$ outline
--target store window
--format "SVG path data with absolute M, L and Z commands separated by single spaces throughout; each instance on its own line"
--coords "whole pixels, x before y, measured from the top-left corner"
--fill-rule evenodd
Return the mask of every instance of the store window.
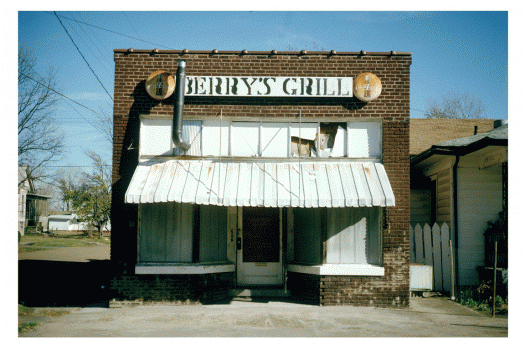
M 323 246 L 326 246 L 326 264 L 340 264 L 381 265 L 381 207 L 360 207 L 358 208 L 328 208 L 324 209 L 318 208 L 307 209 L 301 208 L 294 208 L 293 212 L 294 228 L 294 264 L 318 265 L 322 263 L 322 256 Z M 321 232 L 326 232 L 326 239 L 323 243 Z
M 358 208 L 327 208 L 327 221 L 326 262 L 329 264 L 360 264 L 381 265 L 381 248 L 380 221 L 381 207 L 360 207 Z
M 164 203 L 141 204 L 139 208 L 140 218 L 139 247 L 139 263 L 208 263 L 223 262 L 227 261 L 226 242 L 227 208 L 216 206 L 198 206 L 190 204 L 170 202 Z

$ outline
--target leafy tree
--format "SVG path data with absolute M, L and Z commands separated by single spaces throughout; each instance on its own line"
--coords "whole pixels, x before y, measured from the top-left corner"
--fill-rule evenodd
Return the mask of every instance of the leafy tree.
M 485 107 L 482 101 L 470 96 L 468 93 L 458 94 L 449 93 L 442 96 L 441 101 L 430 100 L 425 116 L 428 118 L 441 119 L 476 119 L 485 118 Z
M 25 49 L 19 49 L 18 58 L 18 165 L 28 167 L 27 176 L 34 180 L 40 180 L 46 178 L 45 166 L 50 163 L 59 159 L 64 152 L 64 134 L 60 132 L 54 121 L 53 113 L 58 101 L 58 96 L 56 92 L 56 81 L 55 70 L 50 70 L 44 78 L 35 71 L 36 61 Z M 20 180 L 19 186 L 25 179 Z
M 97 229 L 100 238 L 102 235 L 102 229 L 110 220 L 111 196 L 111 180 L 109 168 L 100 155 L 91 151 L 85 152 L 93 160 L 93 167 L 91 172 L 83 172 L 82 179 L 79 183 L 72 183 L 62 182 L 63 186 L 61 187 L 64 201 L 71 201 L 73 210 L 75 211 L 81 221 L 86 222 L 91 226 Z

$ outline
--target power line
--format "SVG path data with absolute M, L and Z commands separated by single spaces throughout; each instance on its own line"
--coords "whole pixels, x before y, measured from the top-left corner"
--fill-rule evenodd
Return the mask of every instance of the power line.
M 58 16 L 55 11 L 54 13 L 59 21 L 63 28 L 66 32 L 68 36 L 78 51 L 89 68 L 95 76 L 98 81 L 107 94 L 113 102 L 113 99 L 100 80 L 87 61 L 84 56 L 81 52 L 71 36 Z
M 104 117 L 104 116 L 95 111 L 88 107 L 76 101 L 75 101 L 68 97 L 64 95 L 52 88 L 38 81 L 30 76 L 27 75 L 21 72 L 18 72 L 22 75 L 49 89 L 59 95 L 85 108 L 98 115 L 102 117 Z
M 74 23 L 69 25 L 72 30 L 82 42 L 85 46 L 91 53 L 95 61 L 95 62 L 100 63 L 99 67 L 103 70 L 109 73 L 109 69 L 105 62 L 99 58 L 97 54 L 92 50 L 91 45 L 92 44 L 100 53 L 100 50 L 85 30 L 83 26 L 76 24 L 84 34 L 83 36 L 79 34 L 79 33 L 75 27 Z M 85 41 L 83 37 L 86 37 L 91 43 L 91 44 L 86 41 Z
M 103 28 L 84 22 L 63 16 L 58 16 L 55 12 L 55 15 L 57 15 L 57 17 L 61 17 L 72 21 L 94 27 L 95 28 L 109 32 L 129 38 L 147 43 L 153 45 L 157 47 L 161 47 L 172 50 L 174 49 L 160 44 L 158 44 L 141 39 L 127 35 Z

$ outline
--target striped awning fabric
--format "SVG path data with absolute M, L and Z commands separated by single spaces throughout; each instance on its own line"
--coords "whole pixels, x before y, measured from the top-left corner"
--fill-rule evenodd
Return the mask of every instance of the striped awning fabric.
M 226 160 L 193 159 L 189 160 L 177 159 L 157 159 L 139 162 L 125 196 L 125 203 L 142 203 L 175 202 L 225 206 L 294 207 L 312 208 L 323 207 L 332 207 L 395 206 L 395 198 L 383 165 L 379 163 L 367 162 L 321 160 L 315 161 L 300 161 L 250 160 L 246 161 Z

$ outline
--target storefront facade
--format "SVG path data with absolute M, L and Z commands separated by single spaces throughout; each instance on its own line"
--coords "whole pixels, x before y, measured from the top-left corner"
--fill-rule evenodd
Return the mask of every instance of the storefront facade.
M 321 305 L 341 304 L 404 307 L 409 305 L 409 70 L 412 56 L 408 53 L 265 52 L 169 51 L 115 50 L 115 79 L 112 230 L 111 258 L 118 270 L 111 284 L 117 300 L 155 300 L 179 302 L 208 302 L 244 293 L 299 297 Z

